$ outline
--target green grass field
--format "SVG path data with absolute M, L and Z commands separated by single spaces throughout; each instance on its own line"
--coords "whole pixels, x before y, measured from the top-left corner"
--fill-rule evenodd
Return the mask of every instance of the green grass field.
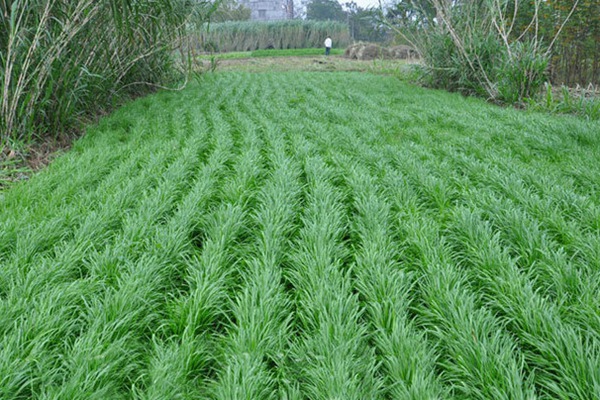
M 0 399 L 141 399 L 599 399 L 600 390 L 600 123 L 569 117 L 556 117 L 495 107 L 479 100 L 410 86 L 390 77 L 356 73 L 226 73 L 204 74 L 201 83 L 180 92 L 165 92 L 135 101 L 100 122 L 66 154 L 29 180 L 0 193 Z

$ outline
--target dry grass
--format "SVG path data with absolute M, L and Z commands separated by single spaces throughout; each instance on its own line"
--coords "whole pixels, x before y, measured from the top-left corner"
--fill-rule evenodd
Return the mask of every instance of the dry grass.
M 366 72 L 381 74 L 390 74 L 401 73 L 407 70 L 411 62 L 404 60 L 373 60 L 369 61 L 361 60 L 352 60 L 339 56 L 318 56 L 314 57 L 272 57 L 241 59 L 222 60 L 218 61 L 217 70 L 223 71 L 266 72 L 279 72 L 300 71 L 323 72 L 346 71 Z M 210 64 L 209 60 L 203 63 L 204 68 L 208 68 Z

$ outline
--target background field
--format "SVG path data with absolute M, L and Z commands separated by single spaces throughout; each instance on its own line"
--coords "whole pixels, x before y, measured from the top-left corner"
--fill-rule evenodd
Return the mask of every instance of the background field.
M 599 123 L 498 108 L 475 99 L 408 86 L 391 77 L 354 73 L 296 73 L 205 73 L 201 84 L 181 92 L 166 92 L 138 100 L 100 122 L 46 170 L 0 194 L 0 398 L 163 398 L 512 399 L 595 399 L 600 397 L 600 208 Z
M 214 66 L 217 71 L 227 71 L 260 73 L 269 72 L 354 72 L 366 72 L 385 75 L 391 75 L 403 80 L 410 80 L 415 74 L 414 65 L 404 60 L 351 60 L 343 57 L 318 55 L 314 56 L 261 57 L 221 59 L 218 55 L 213 59 L 200 59 L 201 71 L 210 71 Z
M 325 51 L 324 48 L 305 48 L 301 49 L 276 49 L 262 50 L 248 51 L 210 54 L 198 56 L 199 59 L 211 59 L 213 56 L 223 60 L 252 58 L 275 57 L 292 57 L 315 56 L 324 56 Z M 344 53 L 344 49 L 331 49 L 331 55 L 341 55 Z

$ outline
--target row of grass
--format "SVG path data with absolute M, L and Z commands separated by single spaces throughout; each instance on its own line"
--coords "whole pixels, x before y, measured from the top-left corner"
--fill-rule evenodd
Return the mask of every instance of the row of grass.
M 98 124 L 64 156 L 30 180 L 0 193 L 0 398 L 162 398 L 527 399 L 600 398 L 600 346 L 599 299 L 600 236 L 597 157 L 600 147 L 598 122 L 497 108 L 476 99 L 408 86 L 392 78 L 362 74 L 268 74 L 219 73 L 202 75 L 202 83 L 179 93 L 162 93 L 134 102 Z
M 278 50 L 274 49 L 270 50 L 258 50 L 251 52 L 251 57 L 268 57 L 291 56 L 316 56 L 324 54 L 324 48 L 308 48 L 306 49 L 290 49 Z M 340 55 L 344 53 L 344 49 L 336 48 L 331 50 L 330 54 L 335 55 Z

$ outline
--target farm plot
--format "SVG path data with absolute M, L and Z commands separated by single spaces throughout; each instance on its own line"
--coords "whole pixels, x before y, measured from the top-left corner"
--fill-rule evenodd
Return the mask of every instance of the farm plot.
M 163 93 L 136 101 L 100 122 L 72 150 L 34 178 L 0 194 L 0 398 L 109 399 L 125 398 L 312 399 L 600 399 L 600 167 L 598 163 L 600 124 L 497 108 L 473 99 L 407 86 L 392 78 L 353 73 L 217 74 L 181 93 Z

